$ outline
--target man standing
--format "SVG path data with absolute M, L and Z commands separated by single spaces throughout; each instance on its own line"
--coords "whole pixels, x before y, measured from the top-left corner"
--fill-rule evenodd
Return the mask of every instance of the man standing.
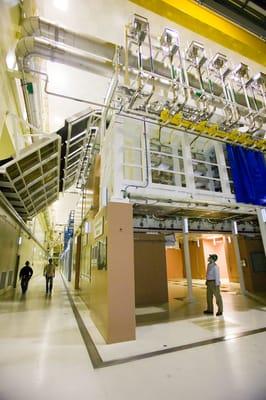
M 215 254 L 210 254 L 208 260 L 208 264 L 206 277 L 207 293 L 207 310 L 204 311 L 204 314 L 213 314 L 213 296 L 215 296 L 217 307 L 218 305 L 218 310 L 216 314 L 217 316 L 221 316 L 223 313 L 223 303 L 222 298 L 220 292 L 220 278 L 219 269 L 216 263 L 218 256 Z
M 53 260 L 50 258 L 48 261 L 50 262 L 44 267 L 44 271 L 43 274 L 46 278 L 46 294 L 50 294 L 52 293 L 53 283 L 53 279 L 55 276 L 55 267 L 52 262 Z
M 23 295 L 25 293 L 26 293 L 28 287 L 28 283 L 31 278 L 33 274 L 33 270 L 30 266 L 30 262 L 28 261 L 26 261 L 24 266 L 23 267 L 20 271 L 19 276 L 20 281 L 21 279 L 21 287 Z

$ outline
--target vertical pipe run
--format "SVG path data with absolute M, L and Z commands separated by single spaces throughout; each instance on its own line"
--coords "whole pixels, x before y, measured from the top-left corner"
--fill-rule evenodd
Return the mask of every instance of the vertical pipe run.
M 187 299 L 189 302 L 193 301 L 192 283 L 191 266 L 190 262 L 189 243 L 189 237 L 188 222 L 188 218 L 184 217 L 183 220 L 183 233 L 184 253 L 184 258 L 186 273 L 188 291 L 187 294 Z

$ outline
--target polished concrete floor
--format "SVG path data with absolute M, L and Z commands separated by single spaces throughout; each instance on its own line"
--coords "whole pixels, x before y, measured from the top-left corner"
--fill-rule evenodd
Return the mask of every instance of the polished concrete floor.
M 44 293 L 44 278 L 38 277 L 31 281 L 28 293 L 23 297 L 18 289 L 14 294 L 10 292 L 0 297 L 0 400 L 62 399 L 125 400 L 141 399 L 146 400 L 156 400 L 178 398 L 189 399 L 266 400 L 266 381 L 265 376 L 266 356 L 265 335 L 266 319 L 266 306 L 242 295 L 233 289 L 223 293 L 225 313 L 223 317 L 203 316 L 202 311 L 205 307 L 205 289 L 197 281 L 193 289 L 195 301 L 187 303 L 185 283 L 176 281 L 169 283 L 169 306 L 140 307 L 136 311 L 138 323 L 136 341 L 110 345 L 106 345 L 90 318 L 90 314 L 83 300 L 68 289 L 59 274 L 55 280 L 54 294 L 47 298 Z M 92 346 L 95 352 L 89 352 Z

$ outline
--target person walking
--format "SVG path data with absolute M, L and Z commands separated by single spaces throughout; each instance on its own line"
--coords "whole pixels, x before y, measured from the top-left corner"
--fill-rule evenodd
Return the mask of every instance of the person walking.
M 207 310 L 204 311 L 204 314 L 213 314 L 214 310 L 213 309 L 213 296 L 215 296 L 216 302 L 218 309 L 216 316 L 221 316 L 223 313 L 223 303 L 220 291 L 220 279 L 219 268 L 216 262 L 218 258 L 219 257 L 215 254 L 211 254 L 208 259 L 208 263 L 206 276 L 207 294 Z
M 50 258 L 47 265 L 45 265 L 43 274 L 46 278 L 46 294 L 50 294 L 52 293 L 53 285 L 53 279 L 55 276 L 55 266 L 54 266 L 52 258 Z
M 24 266 L 23 267 L 20 271 L 19 276 L 20 281 L 21 279 L 21 285 L 22 293 L 25 294 L 28 288 L 28 284 L 33 274 L 33 270 L 30 266 L 30 262 L 28 261 L 26 261 Z

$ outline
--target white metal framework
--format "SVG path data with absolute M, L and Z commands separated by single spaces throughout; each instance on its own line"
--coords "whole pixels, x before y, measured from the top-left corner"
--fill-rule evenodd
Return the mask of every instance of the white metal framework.
M 65 148 L 63 156 L 63 185 L 62 189 L 65 190 L 74 184 L 76 184 L 78 188 L 82 188 L 85 183 L 85 177 L 88 173 L 91 161 L 92 155 L 96 145 L 96 137 L 98 132 L 101 119 L 101 112 L 89 109 L 84 112 L 77 114 L 66 120 L 66 126 L 67 132 L 63 140 L 63 144 Z
M 58 135 L 51 134 L 49 137 L 34 143 L 29 149 L 25 149 L 19 156 L 0 167 L 0 187 L 3 194 L 21 217 L 25 220 L 30 219 L 49 206 L 54 201 L 58 198 L 59 190 L 60 164 L 60 147 L 61 141 Z
M 218 53 L 208 58 L 203 44 L 193 40 L 187 48 L 183 50 L 180 43 L 178 32 L 166 28 L 161 36 L 160 41 L 152 40 L 148 19 L 135 15 L 132 22 L 127 26 L 125 50 L 121 51 L 117 60 L 117 68 L 121 70 L 122 79 L 118 80 L 117 87 L 110 100 L 110 104 L 129 114 L 153 119 L 165 126 L 177 126 L 182 130 L 189 131 L 201 136 L 212 137 L 217 140 L 233 143 L 263 151 L 266 149 L 266 95 L 265 91 L 266 83 L 266 75 L 261 71 L 251 77 L 248 65 L 241 63 L 232 67 L 226 55 Z
M 101 151 L 102 157 L 102 174 L 101 178 L 102 188 L 106 188 L 109 200 L 130 199 L 130 201 L 148 206 L 163 206 L 195 209 L 196 204 L 199 214 L 207 214 L 201 210 L 211 210 L 216 212 L 237 213 L 257 215 L 254 206 L 236 203 L 230 167 L 228 163 L 225 145 L 216 141 L 201 137 L 195 141 L 192 135 L 188 135 L 182 131 L 177 132 L 168 127 L 160 128 L 152 123 L 129 119 L 120 116 L 115 118 L 106 133 Z

